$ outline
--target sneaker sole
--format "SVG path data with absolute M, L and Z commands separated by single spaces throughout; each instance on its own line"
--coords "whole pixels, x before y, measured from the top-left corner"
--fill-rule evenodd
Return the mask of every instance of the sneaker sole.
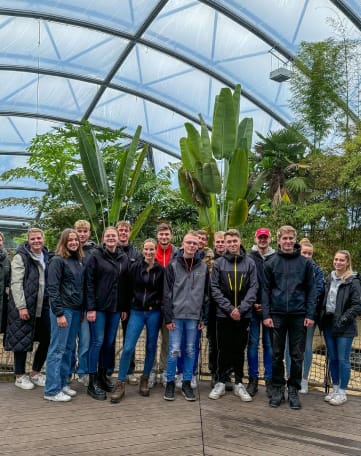
M 106 395 L 102 396 L 96 395 L 91 394 L 88 390 L 87 393 L 87 394 L 91 397 L 96 400 L 105 400 L 107 399 Z
M 71 401 L 71 397 L 69 396 L 68 395 L 69 399 L 61 400 L 55 399 L 55 396 L 43 396 L 44 400 L 46 400 L 56 402 L 69 402 Z
M 172 397 L 163 396 L 164 400 L 169 401 L 174 401 L 175 399 L 176 398 Z
M 225 395 L 223 394 L 218 395 L 217 397 L 209 395 L 208 398 L 215 400 L 219 399 L 221 397 Z
M 32 386 L 26 387 L 25 387 L 21 385 L 15 384 L 16 387 L 23 390 L 31 390 L 35 388 L 35 387 L 34 383 Z
M 196 398 L 194 397 L 187 397 L 185 393 L 183 391 L 182 394 L 187 401 L 196 401 Z

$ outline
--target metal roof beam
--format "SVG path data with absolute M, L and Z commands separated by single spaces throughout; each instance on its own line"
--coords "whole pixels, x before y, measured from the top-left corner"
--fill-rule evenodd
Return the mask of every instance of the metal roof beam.
M 329 0 L 348 18 L 361 32 L 361 17 L 350 7 L 342 0 Z

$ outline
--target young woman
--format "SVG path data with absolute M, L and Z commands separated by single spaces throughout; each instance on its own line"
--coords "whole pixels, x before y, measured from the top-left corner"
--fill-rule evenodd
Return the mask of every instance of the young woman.
M 322 311 L 321 324 L 326 344 L 333 386 L 333 390 L 323 399 L 331 405 L 341 405 L 347 401 L 346 390 L 349 381 L 351 368 L 350 365 L 350 355 L 353 339 L 357 334 L 356 317 L 361 314 L 361 288 L 359 275 L 353 274 L 350 253 L 346 250 L 340 250 L 336 252 L 333 262 L 334 269 L 326 279 L 325 294 Z
M 106 373 L 111 364 L 112 346 L 117 333 L 120 320 L 126 319 L 129 305 L 128 258 L 118 245 L 118 230 L 114 227 L 109 227 L 104 230 L 102 240 L 103 244 L 95 250 L 86 265 L 86 286 L 85 291 L 87 316 L 90 326 L 89 367 L 89 382 L 87 393 L 96 400 L 106 400 L 106 391 L 111 392 L 114 386 L 112 382 L 107 378 Z M 98 366 L 100 357 L 103 365 Z
M 51 338 L 46 363 L 46 379 L 44 395 L 44 399 L 57 402 L 68 402 L 76 395 L 76 391 L 70 388 L 67 384 L 68 376 L 71 370 L 71 363 L 72 355 L 75 345 L 76 336 L 80 327 L 80 320 L 83 303 L 83 254 L 78 235 L 74 229 L 65 229 L 61 235 L 56 250 L 56 255 L 50 260 L 48 275 L 48 287 L 51 310 L 50 314 L 51 328 Z
M 301 255 L 308 258 L 312 261 L 316 286 L 316 314 L 315 323 L 318 323 L 319 308 L 322 303 L 324 292 L 324 276 L 322 270 L 318 264 L 313 259 L 314 247 L 306 237 L 300 241 L 301 251 Z M 301 388 L 300 393 L 304 394 L 308 393 L 308 379 L 313 357 L 313 340 L 316 324 L 307 328 L 306 343 L 305 348 L 303 368 L 303 377 L 301 383 Z
M 145 325 L 147 334 L 146 339 L 146 352 L 143 373 L 140 380 L 139 393 L 143 396 L 149 396 L 148 380 L 154 361 L 156 353 L 158 333 L 160 324 L 161 312 L 160 313 L 163 293 L 163 286 L 164 268 L 156 262 L 155 258 L 157 245 L 155 240 L 151 239 L 147 239 L 143 245 L 143 260 L 137 262 L 132 264 L 129 271 L 130 279 L 133 295 L 131 302 L 130 316 L 122 354 L 120 359 L 118 379 L 116 388 L 111 397 L 111 402 L 116 403 L 122 399 L 125 393 L 125 385 L 126 377 L 135 348 L 142 331 Z

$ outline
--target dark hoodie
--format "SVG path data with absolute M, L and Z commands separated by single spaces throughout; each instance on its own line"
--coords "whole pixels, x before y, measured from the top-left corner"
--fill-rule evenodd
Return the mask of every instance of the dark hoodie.
M 217 307 L 216 314 L 216 318 L 231 318 L 230 315 L 236 306 L 239 311 L 242 318 L 250 318 L 253 305 L 256 303 L 256 299 L 258 287 L 257 272 L 256 266 L 253 260 L 246 255 L 245 249 L 241 245 L 240 250 L 240 254 L 232 254 L 227 251 L 220 257 L 215 260 L 211 276 L 211 296 Z
M 312 262 L 301 255 L 299 244 L 295 244 L 294 252 L 286 253 L 279 249 L 274 256 L 265 263 L 263 288 L 262 293 L 262 305 L 263 319 L 272 318 L 272 314 L 289 315 L 302 315 L 312 320 L 314 319 L 316 299 L 316 286 Z

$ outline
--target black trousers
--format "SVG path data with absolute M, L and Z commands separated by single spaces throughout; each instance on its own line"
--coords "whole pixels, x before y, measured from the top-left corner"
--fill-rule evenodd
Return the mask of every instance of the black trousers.
M 216 374 L 219 382 L 225 383 L 228 379 L 230 370 L 234 371 L 236 384 L 242 382 L 244 365 L 245 351 L 248 340 L 249 327 L 250 319 L 241 319 L 240 321 L 236 321 L 229 318 L 219 318 L 216 322 L 216 344 L 217 354 L 216 367 L 217 365 Z
M 285 384 L 284 363 L 284 358 L 286 338 L 288 333 L 289 347 L 289 352 L 291 360 L 290 376 L 287 383 L 291 386 L 301 389 L 302 371 L 306 337 L 306 328 L 304 325 L 305 316 L 295 315 L 273 315 L 272 319 L 275 327 L 271 329 L 272 357 L 272 384 L 275 386 L 281 386 Z
M 47 300 L 44 300 L 44 302 L 41 316 L 35 319 L 34 341 L 38 341 L 39 343 L 33 359 L 32 370 L 36 372 L 40 372 L 45 362 L 50 342 L 50 327 L 49 306 Z M 26 364 L 27 352 L 14 352 L 14 368 L 16 376 L 25 374 L 25 368 Z

